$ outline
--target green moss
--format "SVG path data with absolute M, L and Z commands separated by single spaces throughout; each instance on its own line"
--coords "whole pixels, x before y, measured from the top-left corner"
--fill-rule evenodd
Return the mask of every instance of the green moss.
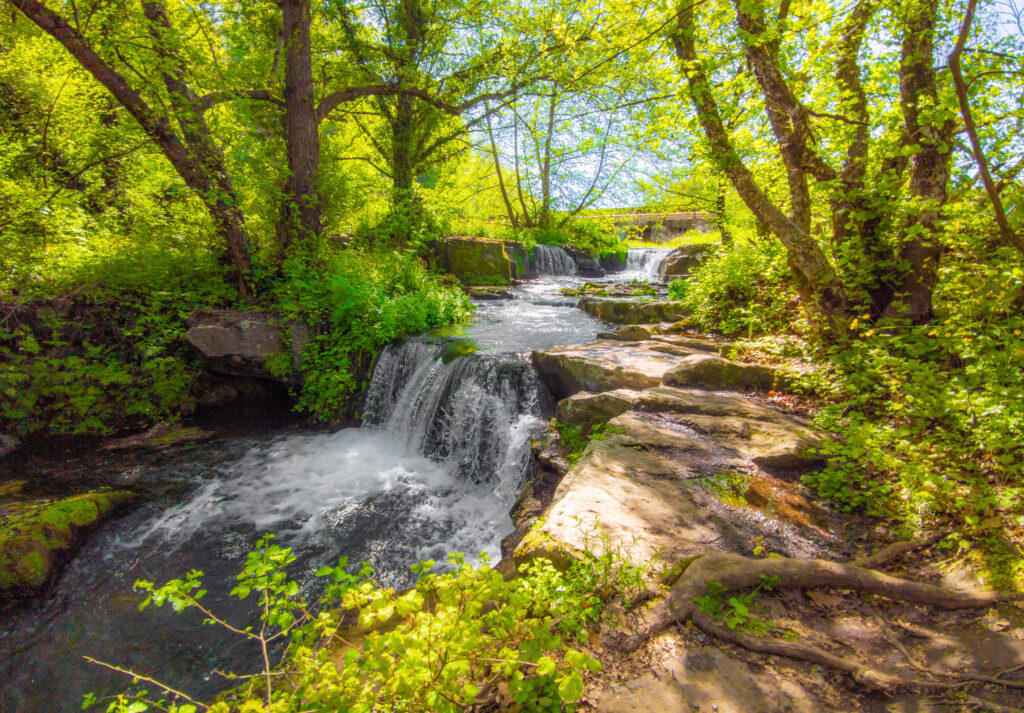
M 81 528 L 94 524 L 117 505 L 133 497 L 131 493 L 123 491 L 98 491 L 56 500 L 15 501 L 0 505 L 0 589 L 19 587 L 38 587 L 45 583 L 56 560 L 56 555 L 72 546 Z

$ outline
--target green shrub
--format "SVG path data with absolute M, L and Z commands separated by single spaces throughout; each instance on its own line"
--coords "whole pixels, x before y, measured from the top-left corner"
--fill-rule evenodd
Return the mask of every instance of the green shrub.
M 349 249 L 316 261 L 306 256 L 298 256 L 286 262 L 282 281 L 274 288 L 272 295 L 283 319 L 301 321 L 311 326 L 313 335 L 302 357 L 297 407 L 325 419 L 336 417 L 358 391 L 361 379 L 368 375 L 367 367 L 379 349 L 392 340 L 464 320 L 470 316 L 473 306 L 461 289 L 433 276 L 410 251 L 374 252 Z
M 198 607 L 208 624 L 220 625 L 265 647 L 278 640 L 291 643 L 284 661 L 274 670 L 266 658 L 258 662 L 259 673 L 208 709 L 214 713 L 262 710 L 288 712 L 399 710 L 413 712 L 453 713 L 487 701 L 521 711 L 572 711 L 583 692 L 583 675 L 600 670 L 600 662 L 569 645 L 585 638 L 587 627 L 599 617 L 605 589 L 620 581 L 633 581 L 613 554 L 581 560 L 562 573 L 542 558 L 520 567 L 520 576 L 508 581 L 482 557 L 482 566 L 474 568 L 459 554 L 450 555 L 449 571 L 436 573 L 430 560 L 412 567 L 418 578 L 414 587 L 403 594 L 376 584 L 366 563 L 353 575 L 345 559 L 316 573 L 327 580 L 326 593 L 312 606 L 301 597 L 299 583 L 288 579 L 284 569 L 295 559 L 290 550 L 273 545 L 268 534 L 249 557 L 231 593 L 240 599 L 257 596 L 263 627 L 244 630 L 235 629 L 204 605 L 200 571 L 158 587 L 143 580 L 135 584 L 148 595 L 139 607 L 170 605 L 177 611 Z M 152 693 L 140 690 L 107 701 L 107 713 L 140 713 L 153 707 L 183 713 L 194 713 L 197 701 L 173 704 L 156 698 L 171 692 L 167 689 Z M 92 695 L 86 697 L 86 707 L 97 702 Z
M 798 312 L 796 299 L 790 283 L 784 248 L 775 240 L 761 242 L 739 241 L 718 247 L 696 270 L 690 278 L 674 280 L 669 287 L 669 298 L 682 301 L 690 313 L 695 327 L 728 335 L 763 333 L 788 329 L 796 320 Z

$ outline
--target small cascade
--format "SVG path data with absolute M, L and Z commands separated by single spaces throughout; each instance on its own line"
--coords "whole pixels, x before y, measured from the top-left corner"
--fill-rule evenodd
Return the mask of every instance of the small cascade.
M 400 345 L 390 345 L 380 356 L 370 387 L 364 412 L 364 423 L 379 427 L 405 442 L 406 447 L 448 467 L 456 479 L 516 488 L 527 464 L 528 450 L 524 445 L 531 424 L 537 424 L 545 393 L 527 361 L 518 355 L 475 354 L 445 362 L 442 358 L 444 345 L 412 340 Z
M 534 257 L 538 274 L 542 276 L 569 276 L 577 274 L 577 267 L 575 261 L 569 253 L 562 247 L 538 244 L 534 248 Z
M 619 277 L 629 279 L 652 280 L 656 281 L 660 280 L 660 267 L 673 248 L 656 248 L 646 247 L 644 248 L 629 248 L 628 251 L 625 272 Z

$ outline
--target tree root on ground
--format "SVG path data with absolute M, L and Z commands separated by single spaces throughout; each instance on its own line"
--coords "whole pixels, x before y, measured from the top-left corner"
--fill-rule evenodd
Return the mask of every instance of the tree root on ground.
M 630 632 L 621 634 L 620 645 L 630 651 L 640 648 L 647 639 L 674 625 L 689 622 L 710 636 L 749 650 L 819 664 L 847 674 L 865 687 L 885 692 L 901 689 L 924 691 L 952 691 L 975 683 L 986 683 L 1021 688 L 1024 684 L 992 676 L 944 674 L 918 666 L 912 659 L 910 665 L 921 673 L 947 679 L 910 678 L 889 673 L 854 659 L 834 654 L 815 646 L 777 638 L 764 638 L 729 628 L 700 609 L 697 600 L 708 595 L 712 582 L 720 594 L 752 589 L 771 579 L 774 588 L 816 589 L 827 588 L 850 590 L 894 600 L 951 610 L 978 609 L 1024 598 L 1022 594 L 1002 594 L 994 591 L 951 589 L 900 578 L 853 563 L 840 563 L 824 560 L 799 560 L 782 557 L 757 559 L 735 554 L 716 552 L 695 558 L 681 565 L 682 572 L 670 587 L 668 595 L 647 609 L 643 621 Z M 912 549 L 934 543 L 939 536 L 931 535 L 908 543 L 898 543 L 859 561 L 879 566 Z

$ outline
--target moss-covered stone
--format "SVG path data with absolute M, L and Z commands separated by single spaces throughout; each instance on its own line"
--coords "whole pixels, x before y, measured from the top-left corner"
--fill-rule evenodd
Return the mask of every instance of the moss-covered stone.
M 646 324 L 662 322 L 674 322 L 685 316 L 682 304 L 674 301 L 662 301 L 639 299 L 612 299 L 586 296 L 579 302 L 579 307 L 588 313 L 603 320 L 619 324 Z
M 446 240 L 445 252 L 447 270 L 467 284 L 510 284 L 513 274 L 512 262 L 504 243 L 463 237 L 451 237 Z
M 60 556 L 74 547 L 85 530 L 97 524 L 116 507 L 132 498 L 133 494 L 126 491 L 97 491 L 59 499 L 43 498 L 10 501 L 0 504 L 0 590 L 19 588 L 33 589 L 42 586 L 49 577 Z

